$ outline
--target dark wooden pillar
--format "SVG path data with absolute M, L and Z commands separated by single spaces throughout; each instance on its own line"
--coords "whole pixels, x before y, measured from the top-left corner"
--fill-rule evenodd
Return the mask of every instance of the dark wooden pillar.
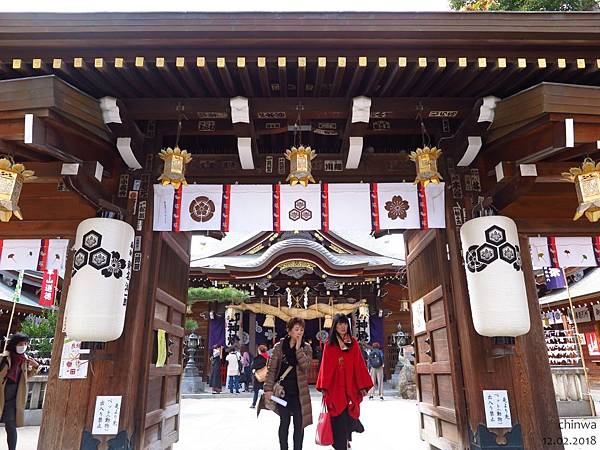
M 473 325 L 465 274 L 461 255 L 459 233 L 453 223 L 453 218 L 447 215 L 447 232 L 449 261 L 448 266 L 451 275 L 453 295 L 451 308 L 458 324 L 458 336 L 467 412 L 467 430 L 470 448 L 475 449 L 509 448 L 530 450 L 549 449 L 563 449 L 562 445 L 543 445 L 547 441 L 554 441 L 561 436 L 556 402 L 542 329 L 527 240 L 521 239 L 523 268 L 527 282 L 528 300 L 532 327 L 529 334 L 516 338 L 515 355 L 492 358 L 492 339 L 478 335 Z M 513 425 L 512 430 L 487 430 L 482 390 L 504 389 L 508 391 Z

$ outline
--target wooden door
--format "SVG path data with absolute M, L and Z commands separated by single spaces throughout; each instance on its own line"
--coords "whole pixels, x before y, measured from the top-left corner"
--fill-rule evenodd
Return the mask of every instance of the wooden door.
M 152 273 L 150 277 L 147 315 L 146 352 L 146 366 L 141 385 L 143 406 L 143 414 L 140 418 L 141 426 L 144 431 L 140 448 L 151 450 L 169 449 L 178 440 L 180 419 L 180 388 L 183 369 L 183 344 L 185 315 L 186 311 L 191 237 L 190 233 L 168 233 L 154 233 L 152 257 Z M 165 330 L 168 346 L 168 356 L 164 367 L 156 367 L 156 336 L 158 330 Z
M 435 448 L 444 449 L 462 449 L 467 440 L 464 434 L 466 429 L 465 418 L 465 404 L 459 358 L 459 350 L 449 278 L 449 262 L 447 256 L 445 234 L 443 230 L 430 230 L 406 234 L 408 287 L 411 306 L 422 299 L 424 307 L 424 330 L 414 334 L 419 417 L 421 437 Z M 411 308 L 411 315 L 415 314 L 415 308 Z

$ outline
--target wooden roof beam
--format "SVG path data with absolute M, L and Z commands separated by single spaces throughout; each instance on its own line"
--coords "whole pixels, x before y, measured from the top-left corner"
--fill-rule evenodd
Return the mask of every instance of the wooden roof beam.
M 177 78 L 171 65 L 164 57 L 155 57 L 155 63 L 156 71 L 168 87 L 171 93 L 175 93 L 177 96 L 184 97 L 189 97 L 190 94 L 183 83 Z
M 307 62 L 306 57 L 298 57 L 297 84 L 297 97 L 304 97 L 305 93 L 306 75 L 306 64 Z
M 222 57 L 217 57 L 217 68 L 222 82 L 228 95 L 232 97 L 236 95 L 236 89 L 233 82 L 231 75 L 228 68 L 226 58 Z
M 425 74 L 421 78 L 415 85 L 413 89 L 413 94 L 416 96 L 426 96 L 429 92 L 431 87 L 435 82 L 437 78 L 447 70 L 447 62 L 446 58 L 441 57 L 437 59 L 437 64 L 428 64 L 428 69 L 427 67 Z
M 175 70 L 177 70 L 193 97 L 206 96 L 206 91 L 195 75 L 190 67 L 186 63 L 184 57 L 176 57 L 175 62 Z
M 468 58 L 461 57 L 459 60 L 460 75 L 447 88 L 446 95 L 451 97 L 456 96 L 466 87 L 477 79 L 480 74 L 489 71 L 486 58 L 481 58 L 476 62 L 473 61 L 469 64 Z
M 329 96 L 333 97 L 337 96 L 341 88 L 344 77 L 347 62 L 346 57 L 338 57 L 337 62 L 337 66 L 335 72 L 331 90 Z
M 354 71 L 349 85 L 347 90 L 346 95 L 350 97 L 356 95 L 359 89 L 368 66 L 368 60 L 366 56 L 362 56 L 358 58 L 358 66 Z
M 170 95 L 168 89 L 164 85 L 162 81 L 159 76 L 142 56 L 135 57 L 134 65 L 137 73 L 151 86 L 156 96 L 169 97 Z
M 52 63 L 52 67 L 53 71 L 63 78 L 72 85 L 76 85 L 80 87 L 85 91 L 93 95 L 97 95 L 98 91 L 96 87 L 91 84 L 66 63 L 66 62 L 59 58 L 54 58 Z
M 148 97 L 155 96 L 154 89 L 141 75 L 135 68 L 135 61 L 128 61 L 123 58 L 117 57 L 114 61 L 114 66 L 115 72 L 119 74 L 134 90 L 140 93 L 142 97 Z
M 371 74 L 364 90 L 364 95 L 373 95 L 377 89 L 378 83 L 383 75 L 387 68 L 387 57 L 378 57 L 377 65 L 372 68 Z
M 250 77 L 249 70 L 246 64 L 246 57 L 237 57 L 236 63 L 244 91 L 247 97 L 254 97 L 254 88 Z
M 271 97 L 271 87 L 269 79 L 268 70 L 267 68 L 266 57 L 257 57 L 257 65 L 259 76 L 260 84 L 263 97 Z
M 287 57 L 278 57 L 277 60 L 278 74 L 278 78 L 280 89 L 280 96 L 284 97 L 288 97 L 288 92 L 287 69 Z
M 416 63 L 413 65 L 414 69 L 411 69 L 409 73 L 407 71 L 408 76 L 405 78 L 398 84 L 397 95 L 405 94 L 410 96 L 414 87 L 422 78 L 428 65 L 427 58 L 423 57 L 419 57 Z
M 94 61 L 94 68 L 105 78 L 110 80 L 113 84 L 118 86 L 124 97 L 132 97 L 143 96 L 144 94 L 143 90 L 139 88 L 137 84 L 129 82 L 123 74 L 127 71 L 123 70 L 125 63 L 124 58 L 116 57 L 111 64 L 101 58 L 96 58 Z
M 87 74 L 99 82 L 103 82 L 110 87 L 112 92 L 119 97 L 127 97 L 136 96 L 137 94 L 133 86 L 125 84 L 123 80 L 116 73 L 112 71 L 113 67 L 102 58 L 94 58 L 93 66 L 84 60 L 82 66 L 82 73 Z
M 320 96 L 321 91 L 323 86 L 323 83 L 325 76 L 327 65 L 327 57 L 317 57 L 317 68 L 315 82 L 313 92 L 313 96 L 316 97 Z

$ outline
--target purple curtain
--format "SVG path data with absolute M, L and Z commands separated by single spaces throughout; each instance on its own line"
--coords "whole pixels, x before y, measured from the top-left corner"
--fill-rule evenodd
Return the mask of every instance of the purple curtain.
M 385 346 L 384 337 L 384 325 L 383 318 L 375 316 L 370 316 L 370 331 L 371 343 L 378 342 L 382 348 Z
M 213 346 L 218 345 L 225 345 L 225 321 L 223 317 L 218 318 L 209 320 L 209 337 L 208 348 L 212 350 Z

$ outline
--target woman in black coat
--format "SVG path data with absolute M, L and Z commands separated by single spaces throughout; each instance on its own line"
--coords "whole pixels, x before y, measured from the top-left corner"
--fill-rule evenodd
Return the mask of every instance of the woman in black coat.
M 216 344 L 213 348 L 213 353 L 211 357 L 211 371 L 209 381 L 209 386 L 212 387 L 212 394 L 220 394 L 222 386 L 221 381 L 221 372 L 222 350 L 222 346 Z
M 264 368 L 268 364 L 269 355 L 267 351 L 267 346 L 263 344 L 258 346 L 257 355 L 254 359 L 252 365 L 251 364 L 252 373 L 255 374 L 257 370 Z M 264 387 L 264 381 L 261 382 L 257 380 L 255 376 L 253 376 L 253 386 L 254 394 L 252 403 L 251 408 L 255 408 L 256 406 L 259 391 Z

